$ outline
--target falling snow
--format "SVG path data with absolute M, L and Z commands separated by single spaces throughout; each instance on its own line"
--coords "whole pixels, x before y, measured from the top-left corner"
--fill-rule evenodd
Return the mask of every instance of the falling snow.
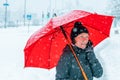
M 25 46 L 26 42 L 30 36 L 34 31 L 38 29 L 38 27 L 34 28 L 30 27 L 30 31 L 28 34 L 27 29 L 27 28 L 20 27 L 18 28 L 14 28 L 0 29 L 1 34 L 0 35 L 0 45 L 3 45 L 1 46 L 0 47 L 0 56 L 1 54 L 0 63 L 0 70 L 1 72 L 0 76 L 0 80 L 35 80 L 54 80 L 55 78 L 55 68 L 51 69 L 52 70 L 47 70 L 39 68 L 23 68 L 24 66 L 24 56 L 23 49 Z M 105 40 L 95 48 L 95 52 L 100 61 L 101 62 L 104 69 L 104 73 L 102 77 L 98 79 L 93 79 L 96 80 L 120 80 L 119 76 L 120 74 L 120 66 L 119 61 L 120 63 L 119 55 L 120 57 L 119 51 L 120 53 L 119 47 L 120 49 L 120 44 L 119 39 L 120 41 L 120 34 L 115 34 L 114 31 L 114 27 L 111 31 L 111 33 L 110 38 L 109 38 Z M 73 65 L 72 67 L 74 67 Z

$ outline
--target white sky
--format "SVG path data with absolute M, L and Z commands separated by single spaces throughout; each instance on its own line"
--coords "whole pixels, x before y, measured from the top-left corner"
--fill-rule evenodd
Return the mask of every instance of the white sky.
M 95 11 L 99 11 L 103 9 L 108 5 L 106 4 L 110 1 L 104 0 L 98 0 L 100 1 L 96 0 L 70 0 L 72 1 L 68 0 L 27 0 L 25 1 L 27 1 L 27 11 L 29 12 L 33 12 L 38 13 L 44 10 L 50 9 L 50 1 L 51 1 L 51 7 L 52 11 L 54 9 L 62 9 L 60 8 L 64 9 L 68 9 L 66 8 L 73 9 L 77 9 L 79 6 L 81 10 L 82 9 L 86 9 L 94 11 L 97 10 Z M 24 8 L 24 2 L 25 0 L 12 0 L 8 0 L 8 3 L 11 5 L 7 8 L 13 11 L 23 10 Z M 3 3 L 5 3 L 5 0 L 0 0 L 0 9 L 1 9 L 5 10 L 4 9 Z M 80 5 L 77 5 L 78 4 Z

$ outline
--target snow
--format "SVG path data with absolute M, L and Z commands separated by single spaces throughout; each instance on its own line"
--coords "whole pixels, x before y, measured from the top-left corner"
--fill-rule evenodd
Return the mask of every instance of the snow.
M 7 29 L 1 28 L 0 31 L 0 80 L 55 80 L 55 68 L 54 68 L 50 70 L 43 69 L 39 68 L 24 68 L 24 54 L 23 50 L 27 41 L 31 34 L 40 28 L 40 26 L 30 26 L 28 31 L 28 27 L 20 26 L 22 27 L 12 28 L 5 28 Z M 120 63 L 119 65 L 120 60 L 119 55 L 120 57 L 120 38 L 120 34 L 115 34 L 114 32 L 114 28 L 112 28 L 110 37 L 105 40 L 99 44 L 99 45 L 95 47 L 95 52 L 97 57 L 101 63 L 104 69 L 104 73 L 102 77 L 98 79 L 93 79 L 96 80 L 120 80 L 120 76 L 119 78 L 120 72 Z

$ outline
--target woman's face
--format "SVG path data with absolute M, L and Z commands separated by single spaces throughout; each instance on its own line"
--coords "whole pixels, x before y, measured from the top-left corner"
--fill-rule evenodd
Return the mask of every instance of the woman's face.
M 86 48 L 86 44 L 88 43 L 89 39 L 89 34 L 87 33 L 83 33 L 79 34 L 76 38 L 75 36 L 75 45 L 78 47 L 83 49 Z

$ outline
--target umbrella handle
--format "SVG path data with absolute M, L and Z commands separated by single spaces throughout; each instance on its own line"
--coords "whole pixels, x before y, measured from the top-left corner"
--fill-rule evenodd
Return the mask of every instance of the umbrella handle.
M 84 78 L 84 80 L 88 80 L 87 76 L 80 63 L 80 61 L 79 61 L 73 48 L 70 41 L 69 40 L 65 32 L 65 31 L 61 25 L 60 27 L 64 36 L 67 41 L 71 51 L 72 51 L 72 53 L 74 57 L 77 62 L 80 69 Z

